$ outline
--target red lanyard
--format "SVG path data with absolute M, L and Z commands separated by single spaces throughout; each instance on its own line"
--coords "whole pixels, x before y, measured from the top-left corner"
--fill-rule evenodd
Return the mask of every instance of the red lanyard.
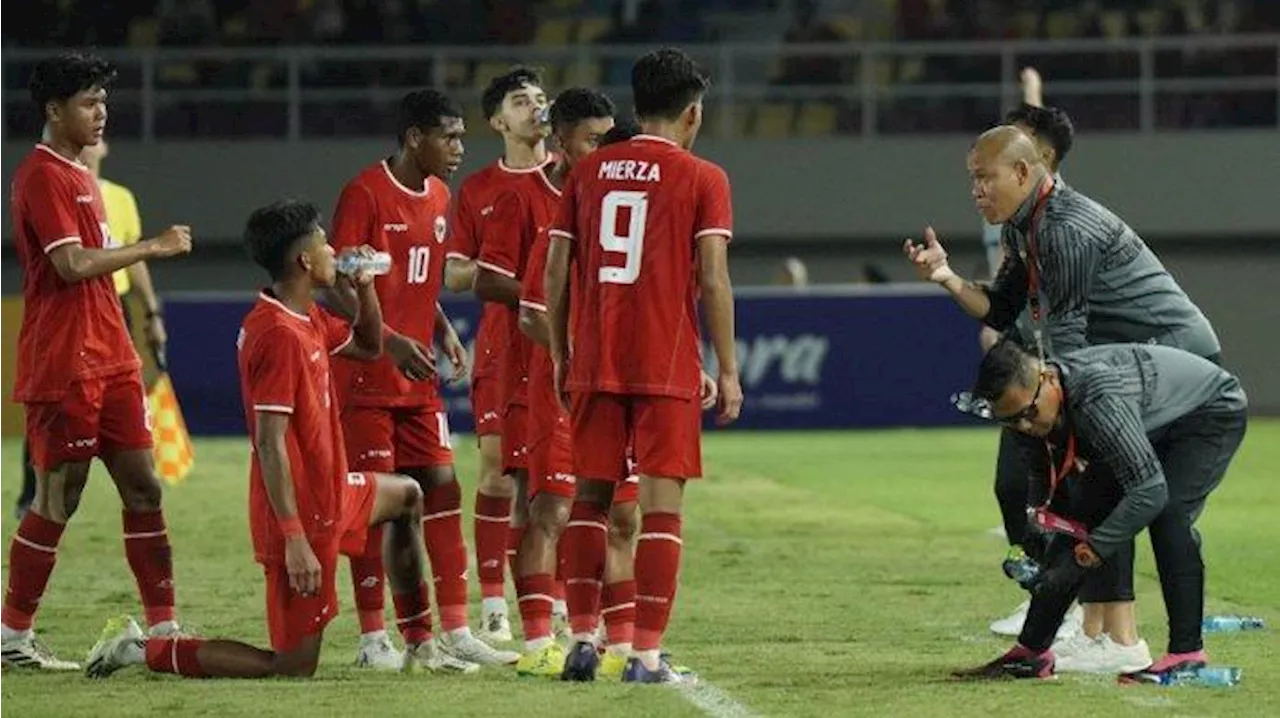
M 1077 441 L 1074 432 L 1068 429 L 1063 461 L 1060 467 L 1055 467 L 1052 447 L 1047 440 L 1045 446 L 1048 457 L 1048 473 L 1049 487 L 1048 494 L 1043 504 L 1029 511 L 1031 520 L 1043 531 L 1070 535 L 1080 541 L 1088 541 L 1088 530 L 1083 523 L 1062 517 L 1050 511 L 1049 506 L 1053 500 L 1061 482 L 1077 469 Z M 1064 388 L 1061 401 L 1065 407 L 1066 401 L 1066 394 Z
M 1040 279 L 1039 275 L 1040 267 L 1036 237 L 1048 198 L 1056 184 L 1051 176 L 1041 182 L 1036 201 L 1032 209 L 1026 241 L 1027 245 L 1026 259 L 1028 275 L 1028 301 L 1031 312 L 1031 317 L 1034 322 L 1039 323 L 1042 315 L 1040 301 Z

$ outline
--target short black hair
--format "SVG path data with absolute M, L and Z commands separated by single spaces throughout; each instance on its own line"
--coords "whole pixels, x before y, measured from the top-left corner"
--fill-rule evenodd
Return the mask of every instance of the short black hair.
M 117 76 L 116 68 L 109 62 L 97 56 L 80 52 L 66 52 L 38 62 L 31 75 L 28 84 L 32 99 L 43 117 L 46 105 L 50 102 L 64 102 L 80 92 L 96 87 L 108 88 Z
M 690 104 L 696 101 L 707 92 L 710 86 L 710 75 L 682 51 L 674 48 L 661 48 L 639 58 L 633 66 L 631 78 L 636 114 L 640 119 L 653 118 L 675 119 Z
M 543 78 L 541 72 L 536 68 L 525 65 L 517 65 L 507 72 L 492 79 L 488 84 L 482 94 L 481 100 L 482 110 L 486 119 L 491 118 L 500 110 L 503 101 L 508 94 L 527 85 L 543 87 Z
M 444 118 L 461 118 L 463 114 L 460 105 L 443 93 L 433 89 L 423 89 L 406 94 L 400 102 L 397 117 L 397 136 L 400 143 L 404 143 L 408 130 L 415 127 L 425 132 L 442 126 Z
M 273 281 L 281 278 L 284 273 L 290 252 L 299 240 L 311 234 L 319 224 L 320 216 L 316 207 L 308 201 L 285 199 L 257 209 L 250 215 L 245 228 L 243 239 L 246 248 L 252 259 L 266 270 Z
M 1059 107 L 1037 107 L 1025 103 L 1008 112 L 1005 118 L 1006 125 L 1019 124 L 1028 126 L 1037 138 L 1043 138 L 1055 150 L 1055 168 L 1063 161 L 1073 145 L 1074 137 L 1074 125 L 1068 114 Z
M 641 129 L 638 123 L 634 119 L 628 118 L 616 121 L 614 126 L 605 134 L 601 140 L 601 146 L 604 146 L 628 140 L 641 133 Z
M 1010 387 L 1017 385 L 1030 387 L 1035 384 L 1038 373 L 1037 363 L 1031 360 L 1036 356 L 1023 347 L 1007 333 L 991 347 L 980 363 L 977 380 L 972 391 L 973 394 L 994 404 L 999 400 Z
M 550 123 L 556 131 L 572 127 L 585 120 L 595 118 L 610 118 L 614 116 L 616 108 L 612 100 L 605 94 L 597 90 L 587 88 L 575 87 L 563 91 L 556 98 L 549 111 Z

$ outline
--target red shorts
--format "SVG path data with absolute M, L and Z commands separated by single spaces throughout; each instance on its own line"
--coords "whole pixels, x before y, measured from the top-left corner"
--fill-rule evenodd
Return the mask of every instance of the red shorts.
M 559 415 L 550 433 L 539 437 L 530 437 L 528 446 L 527 459 L 529 475 L 528 494 L 530 501 L 539 493 L 544 492 L 571 500 L 575 497 L 576 482 L 574 472 L 572 434 L 567 416 Z
M 501 434 L 503 426 L 502 418 L 504 401 L 498 377 L 481 377 L 472 379 L 471 388 L 471 400 L 475 426 L 474 430 L 477 437 L 481 436 Z
M 263 563 L 266 582 L 266 612 L 271 645 L 276 652 L 288 652 L 296 649 L 305 637 L 319 635 L 338 612 L 335 571 L 339 552 L 349 555 L 361 555 L 364 550 L 377 492 L 376 476 L 364 473 L 349 473 L 344 483 L 340 526 L 336 542 L 330 538 L 312 541 L 312 547 L 321 566 L 321 587 L 314 596 L 302 596 L 292 591 L 284 558 Z
M 422 407 L 380 407 L 348 406 L 343 409 L 341 417 L 349 465 L 352 470 L 389 473 L 406 468 L 428 468 L 453 465 L 453 460 L 447 416 L 443 411 L 430 411 Z
M 149 410 L 139 371 L 132 371 L 105 377 L 73 382 L 61 400 L 53 402 L 29 403 L 25 405 L 26 429 L 33 465 L 41 471 L 48 471 L 63 464 L 88 461 L 95 457 L 124 451 L 150 449 L 153 445 Z
M 528 449 L 527 442 L 528 420 L 528 408 L 522 405 L 512 404 L 507 409 L 502 421 L 502 455 L 504 472 L 528 468 Z
M 598 393 L 574 393 L 572 397 L 572 422 L 576 475 L 582 478 L 622 481 L 633 473 L 628 464 L 629 448 L 634 447 L 635 473 L 656 477 L 688 479 L 701 477 L 701 406 L 698 398 L 683 399 L 663 396 Z

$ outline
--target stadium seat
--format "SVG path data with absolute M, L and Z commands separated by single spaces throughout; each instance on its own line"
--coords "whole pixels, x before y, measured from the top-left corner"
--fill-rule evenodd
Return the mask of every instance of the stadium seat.
M 1039 24 L 1039 14 L 1033 11 L 1025 11 L 1017 14 L 1015 18 L 1014 25 L 1017 37 L 1025 39 L 1032 38 L 1036 36 Z
M 828 22 L 845 40 L 857 40 L 863 38 L 864 28 L 862 20 L 856 16 L 837 16 L 829 19 Z
M 1104 37 L 1111 39 L 1116 39 L 1126 37 L 1128 33 L 1128 27 L 1129 23 L 1127 14 L 1122 10 L 1108 10 L 1100 14 L 1100 23 Z
M 129 23 L 127 43 L 132 47 L 154 47 L 158 44 L 159 28 L 159 23 L 157 19 L 152 17 L 139 17 L 134 19 Z
M 610 20 L 605 17 L 585 17 L 578 21 L 574 38 L 577 43 L 594 43 L 610 29 Z
M 533 44 L 537 46 L 545 46 L 558 47 L 568 45 L 570 40 L 572 24 L 568 18 L 547 18 L 540 21 L 534 35 Z
M 1164 29 L 1166 25 L 1166 16 L 1164 10 L 1160 8 L 1150 8 L 1138 12 L 1136 16 L 1136 23 L 1142 35 L 1149 36 L 1159 35 Z
M 795 112 L 795 104 L 790 102 L 768 102 L 760 104 L 756 109 L 752 136 L 766 138 L 778 138 L 791 136 Z
M 898 65 L 897 78 L 897 82 L 904 83 L 912 83 L 917 82 L 923 79 L 925 72 L 925 58 L 921 56 L 903 56 Z
M 831 103 L 820 101 L 808 101 L 802 105 L 796 121 L 796 134 L 803 137 L 819 137 L 835 134 L 837 127 L 838 113 L 836 108 Z
M 1046 18 L 1046 36 L 1051 39 L 1060 39 L 1078 37 L 1082 28 L 1082 18 L 1077 10 L 1057 10 L 1049 13 Z

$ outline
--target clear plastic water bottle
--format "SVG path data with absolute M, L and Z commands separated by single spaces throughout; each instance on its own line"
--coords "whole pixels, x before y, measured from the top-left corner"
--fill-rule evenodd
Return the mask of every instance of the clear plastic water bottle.
M 1006 576 L 1014 580 L 1024 588 L 1029 588 L 1040 572 L 1040 566 L 1019 547 L 1011 547 L 1002 564 L 1002 569 Z
M 1202 623 L 1202 630 L 1207 633 L 1219 633 L 1258 630 L 1265 629 L 1265 622 L 1262 618 L 1230 615 L 1224 616 L 1205 616 Z
M 349 252 L 339 256 L 336 261 L 336 268 L 338 272 L 348 275 L 353 275 L 363 270 L 369 271 L 375 275 L 383 275 L 389 273 L 392 265 L 392 260 L 390 254 L 386 252 L 375 252 L 372 256 L 366 257 L 354 252 Z
M 1242 676 L 1242 671 L 1239 667 L 1219 666 L 1204 666 L 1197 669 L 1191 669 L 1168 672 L 1160 675 L 1160 684 L 1167 686 L 1180 686 L 1185 685 L 1211 687 L 1232 687 L 1239 684 Z

